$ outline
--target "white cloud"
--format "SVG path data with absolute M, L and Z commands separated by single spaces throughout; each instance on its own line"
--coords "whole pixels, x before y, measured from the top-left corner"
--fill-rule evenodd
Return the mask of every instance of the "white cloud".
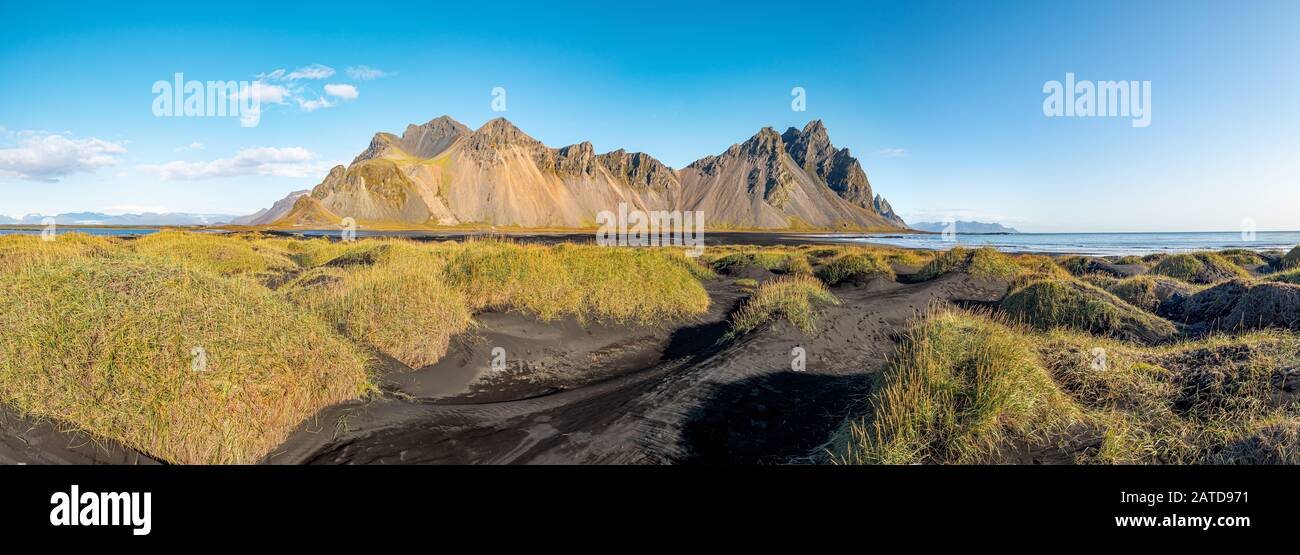
M 206 146 L 199 142 L 193 142 L 188 145 L 184 145 L 176 148 L 173 150 L 176 152 L 188 151 L 193 150 L 203 150 Z
M 258 103 L 263 105 L 270 104 L 285 104 L 287 99 L 294 95 L 287 87 L 266 83 L 261 81 L 253 82 L 253 87 L 241 88 L 238 93 L 241 99 L 253 98 L 257 99 Z
M 65 136 L 41 131 L 24 131 L 13 135 L 23 138 L 19 147 L 0 149 L 0 175 L 45 182 L 57 182 L 58 178 L 78 173 L 92 172 L 99 168 L 114 165 L 119 161 L 118 156 L 128 151 L 120 142 L 113 142 L 94 138 L 72 139 Z
M 345 100 L 354 100 L 358 97 L 359 93 L 355 86 L 347 84 L 327 84 L 324 88 L 326 94 L 332 96 Z
M 313 64 L 303 67 L 291 72 L 287 72 L 283 69 L 278 69 L 271 72 L 258 75 L 258 79 L 265 79 L 275 81 L 294 81 L 302 79 L 315 80 L 326 79 L 333 76 L 336 72 L 333 68 L 320 64 Z
M 312 64 L 293 71 L 281 69 L 259 74 L 252 93 L 242 92 L 245 96 L 255 95 L 263 107 L 273 104 L 287 104 L 291 102 L 304 111 L 311 112 L 318 110 L 337 106 L 340 100 L 350 101 L 359 98 L 359 92 L 355 85 L 333 83 L 324 85 L 322 94 L 316 89 L 302 86 L 301 80 L 321 80 L 330 78 L 337 73 L 333 68 L 320 64 Z M 389 75 L 388 73 L 366 66 L 348 67 L 349 74 L 360 80 L 367 80 Z
M 323 97 L 319 98 L 314 100 L 307 100 L 303 98 L 294 98 L 300 108 L 305 111 L 310 112 L 320 109 L 333 107 L 338 103 Z
M 255 147 L 240 150 L 234 157 L 204 161 L 173 161 L 155 165 L 142 165 L 137 167 L 142 171 L 155 174 L 163 181 L 187 181 L 251 175 L 299 178 L 323 175 L 329 169 L 330 163 L 315 160 L 315 154 L 302 147 Z
M 908 150 L 901 148 L 888 148 L 877 151 L 877 156 L 886 158 L 899 157 L 907 156 Z
M 353 80 L 362 81 L 368 81 L 390 76 L 395 74 L 364 65 L 362 65 L 345 68 L 347 73 Z

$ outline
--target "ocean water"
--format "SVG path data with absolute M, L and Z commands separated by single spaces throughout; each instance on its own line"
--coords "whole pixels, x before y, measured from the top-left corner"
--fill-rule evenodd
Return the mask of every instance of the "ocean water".
M 1252 238 L 1240 232 L 1076 233 L 963 234 L 959 234 L 946 240 L 942 235 L 902 235 L 880 234 L 864 235 L 842 234 L 835 236 L 839 240 L 936 250 L 948 249 L 954 246 L 978 247 L 987 246 L 1006 252 L 1026 252 L 1058 254 L 1079 254 L 1099 256 L 1183 252 L 1201 250 L 1237 249 L 1260 250 L 1288 250 L 1300 244 L 1300 231 L 1257 231 Z
M 989 246 L 1005 252 L 1027 252 L 1057 254 L 1080 254 L 1098 256 L 1162 253 L 1230 249 L 1267 250 L 1288 250 L 1300 244 L 1300 231 L 1258 231 L 1252 238 L 1239 232 L 1074 233 L 964 234 L 959 234 L 948 240 L 937 234 L 843 234 L 817 235 L 819 240 L 830 239 L 843 242 L 881 244 L 933 250 L 944 250 L 955 246 L 976 247 Z M 106 228 L 58 226 L 57 233 L 76 232 L 97 235 L 121 236 L 142 235 L 158 232 L 157 228 Z M 380 236 L 417 238 L 435 235 L 428 231 L 381 231 L 357 230 L 357 237 Z M 40 235 L 40 227 L 20 228 L 0 228 L 0 235 L 9 234 Z M 307 236 L 340 237 L 341 230 L 302 230 L 296 232 Z M 199 230 L 203 232 L 221 232 L 217 230 Z M 782 235 L 786 238 L 798 236 Z
M 100 228 L 65 226 L 58 226 L 55 230 L 56 234 L 71 233 L 82 233 L 91 235 L 120 236 L 145 235 L 157 232 L 161 229 L 153 228 Z M 23 235 L 41 235 L 43 227 L 23 227 L 21 228 L 0 228 L 0 235 L 12 234 Z

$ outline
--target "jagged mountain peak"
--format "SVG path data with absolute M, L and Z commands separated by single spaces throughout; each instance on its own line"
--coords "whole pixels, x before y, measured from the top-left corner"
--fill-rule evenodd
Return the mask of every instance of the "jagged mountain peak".
M 444 115 L 433 119 L 421 125 L 408 125 L 400 140 L 400 146 L 407 154 L 421 158 L 433 158 L 444 151 L 461 138 L 470 134 L 470 129 L 466 126 L 448 116 Z
M 651 189 L 661 191 L 673 190 L 681 185 L 676 171 L 648 154 L 640 152 L 627 153 L 623 148 L 596 156 L 599 163 L 612 175 L 637 189 Z
M 584 141 L 579 143 L 562 147 L 560 151 L 562 155 L 573 156 L 594 157 L 595 155 L 593 144 L 588 141 Z
M 474 138 L 490 144 L 507 144 L 540 145 L 539 141 L 525 133 L 504 117 L 499 117 L 488 121 L 472 134 Z
M 448 115 L 441 115 L 426 122 L 423 126 L 432 128 L 437 127 L 449 127 L 463 130 L 468 132 L 469 128 L 463 124 Z

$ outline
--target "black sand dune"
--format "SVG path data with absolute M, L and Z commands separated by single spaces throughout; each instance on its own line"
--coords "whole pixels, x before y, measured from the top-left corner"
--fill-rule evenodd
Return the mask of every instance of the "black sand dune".
M 930 282 L 909 285 L 886 282 L 836 288 L 841 305 L 827 308 L 817 337 L 807 338 L 782 322 L 733 341 L 721 342 L 727 328 L 726 318 L 742 298 L 728 278 L 711 283 L 714 308 L 702 321 L 682 328 L 657 330 L 620 327 L 543 326 L 520 314 L 487 315 L 478 339 L 464 340 L 437 366 L 394 378 L 392 393 L 381 400 L 329 409 L 283 446 L 268 462 L 285 464 L 536 463 L 784 463 L 814 455 L 836 427 L 865 396 L 870 374 L 877 372 L 895 345 L 895 332 L 932 302 L 995 299 L 1005 293 L 1005 284 L 980 282 L 956 273 Z M 543 370 L 484 377 L 458 394 L 429 390 L 419 377 L 443 366 L 479 366 L 485 372 L 491 344 L 511 345 L 525 356 L 514 365 Z M 806 371 L 793 372 L 790 353 L 795 346 L 807 352 Z M 552 355 L 560 349 L 568 354 L 556 360 Z
M 708 283 L 711 311 L 697 321 L 654 327 L 578 322 L 571 319 L 545 323 L 520 313 L 481 313 L 476 330 L 455 339 L 449 353 L 435 365 L 414 370 L 393 359 L 381 359 L 384 394 L 370 401 L 338 405 L 320 412 L 263 462 L 274 464 L 591 464 L 775 464 L 801 461 L 816 455 L 843 418 L 862 408 L 872 374 L 880 370 L 906 323 L 933 303 L 982 304 L 1004 296 L 1007 284 L 976 280 L 964 274 L 949 274 L 928 282 L 910 284 L 878 279 L 860 285 L 846 284 L 832 289 L 842 304 L 824 308 L 817 335 L 808 338 L 783 321 L 727 341 L 728 317 L 748 295 L 729 275 Z M 0 426 L 0 463 L 147 464 L 156 461 L 113 442 L 97 442 L 48 422 L 32 422 L 7 412 Z M 793 372 L 791 351 L 799 346 L 806 352 L 806 370 Z M 505 370 L 492 370 L 493 347 L 506 349 Z M 761 270 L 752 277 L 769 280 L 774 274 Z

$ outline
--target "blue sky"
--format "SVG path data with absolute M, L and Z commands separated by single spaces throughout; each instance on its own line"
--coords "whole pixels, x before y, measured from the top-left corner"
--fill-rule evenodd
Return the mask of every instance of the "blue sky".
M 245 214 L 319 182 L 330 164 L 350 161 L 378 130 L 393 132 L 445 113 L 474 128 L 501 114 L 552 147 L 590 140 L 598 150 L 640 149 L 677 168 L 744 140 L 766 125 L 782 129 L 822 118 L 835 145 L 852 149 L 876 187 L 911 222 L 952 216 L 1007 223 L 1026 231 L 1148 231 L 1237 230 L 1248 217 L 1261 229 L 1300 229 L 1300 11 L 1300 2 L 1274 2 L 1096 2 L 1051 6 L 1036 2 L 711 3 L 477 3 L 473 5 L 385 2 L 247 8 L 231 3 L 136 5 L 25 3 L 7 6 L 0 30 L 0 214 L 159 211 Z M 152 84 L 180 72 L 196 80 L 256 80 L 284 88 L 283 104 L 265 104 L 259 126 L 244 128 L 233 118 L 154 118 Z M 1082 79 L 1151 81 L 1151 125 L 1136 129 L 1124 118 L 1047 118 L 1042 111 L 1044 82 L 1063 79 L 1068 71 Z M 334 73 L 322 79 L 272 77 L 319 65 Z M 807 111 L 792 111 L 790 90 L 797 86 L 807 90 Z M 491 111 L 491 90 L 505 87 L 507 111 Z M 383 76 L 349 73 L 348 68 L 377 69 Z

